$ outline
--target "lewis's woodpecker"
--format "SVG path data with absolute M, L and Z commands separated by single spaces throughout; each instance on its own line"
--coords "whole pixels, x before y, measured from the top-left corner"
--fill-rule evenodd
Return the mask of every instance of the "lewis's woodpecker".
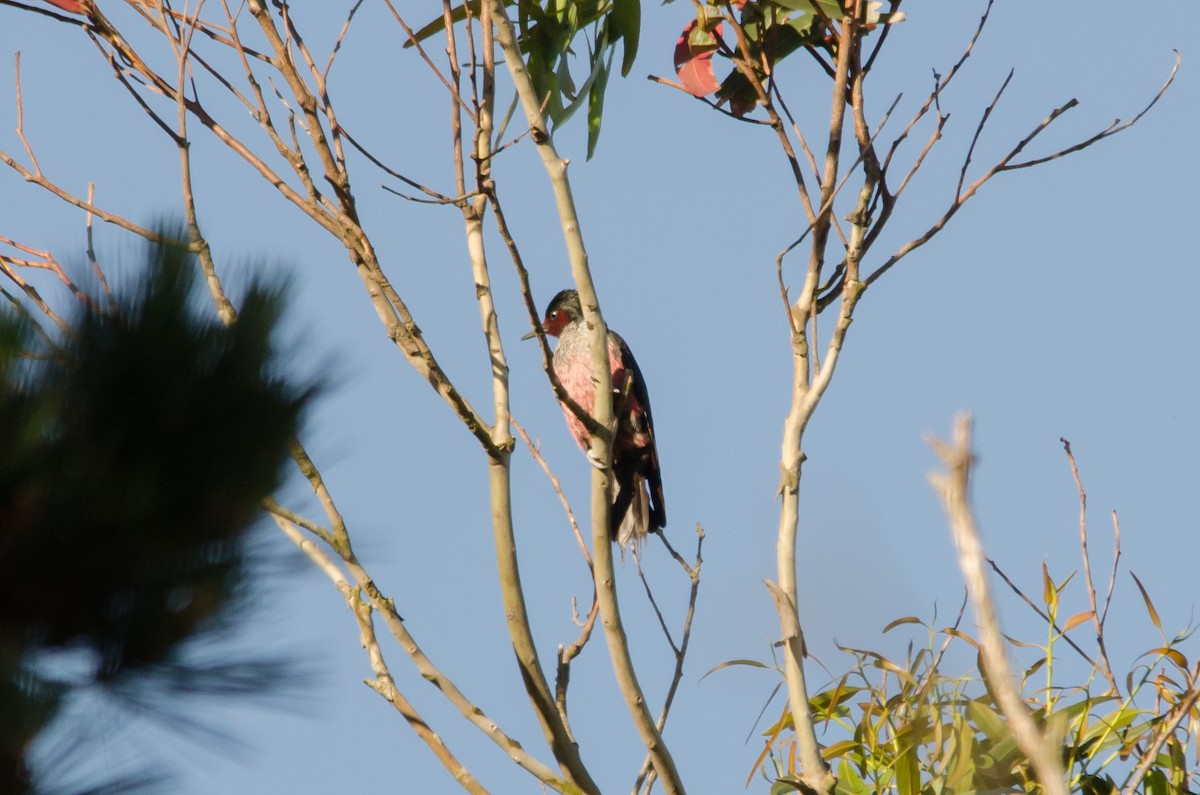
M 632 541 L 636 550 L 647 534 L 666 527 L 666 515 L 648 391 L 641 371 L 628 345 L 618 334 L 610 330 L 607 339 L 608 355 L 613 391 L 613 412 L 617 421 L 613 452 L 613 471 L 617 489 L 612 500 L 612 537 L 625 549 Z M 576 290 L 563 290 L 554 296 L 547 308 L 543 323 L 546 334 L 557 337 L 558 343 L 553 356 L 553 368 L 566 393 L 589 414 L 594 410 L 595 396 L 589 334 Z M 587 450 L 590 437 L 588 430 L 566 404 L 562 405 L 568 428 L 582 449 Z

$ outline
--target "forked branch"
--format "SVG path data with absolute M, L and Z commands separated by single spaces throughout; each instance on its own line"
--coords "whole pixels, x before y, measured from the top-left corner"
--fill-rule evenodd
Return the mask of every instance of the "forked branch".
M 608 366 L 607 333 L 590 274 L 579 221 L 567 175 L 567 162 L 558 155 L 545 124 L 541 100 L 537 95 L 520 51 L 515 28 L 508 16 L 503 0 L 489 0 L 497 44 L 501 47 L 510 76 L 514 83 L 553 190 L 574 280 L 591 334 L 592 369 L 596 387 L 593 417 L 604 433 L 592 435 L 590 458 L 604 467 L 593 467 L 591 496 L 593 560 L 601 619 L 616 679 L 636 729 L 653 760 L 655 769 L 667 793 L 682 793 L 684 788 L 673 760 L 649 711 L 631 659 L 616 596 L 612 549 L 609 541 L 612 480 L 611 448 L 613 417 L 611 374 Z

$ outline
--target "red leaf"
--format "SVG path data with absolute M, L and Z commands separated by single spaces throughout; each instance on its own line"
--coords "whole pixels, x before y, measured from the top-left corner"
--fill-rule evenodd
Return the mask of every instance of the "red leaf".
M 87 9 L 85 0 L 45 0 L 50 4 L 70 13 L 87 14 Z
M 694 96 L 701 97 L 714 93 L 720 87 L 713 73 L 712 58 L 717 45 L 700 49 L 689 43 L 689 35 L 697 26 L 697 21 L 693 18 L 684 29 L 676 44 L 674 59 L 676 71 L 682 85 Z M 719 24 L 713 34 L 720 36 L 721 28 Z

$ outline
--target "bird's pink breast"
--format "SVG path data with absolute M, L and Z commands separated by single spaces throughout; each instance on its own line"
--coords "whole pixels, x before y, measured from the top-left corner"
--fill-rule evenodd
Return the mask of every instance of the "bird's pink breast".
M 555 372 L 568 395 L 587 413 L 593 413 L 595 404 L 595 383 L 592 377 L 592 364 L 588 336 L 583 327 L 567 330 L 561 337 L 553 359 Z M 627 374 L 622 362 L 619 342 L 610 334 L 608 338 L 608 356 L 614 391 L 623 391 Z M 586 450 L 591 437 L 583 422 L 579 420 L 566 404 L 561 404 L 569 430 L 581 448 Z

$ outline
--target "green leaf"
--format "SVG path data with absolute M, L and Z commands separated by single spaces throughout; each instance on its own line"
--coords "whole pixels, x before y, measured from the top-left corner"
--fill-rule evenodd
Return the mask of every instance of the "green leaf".
M 610 50 L 607 63 L 602 56 L 598 57 L 597 69 L 589 90 L 587 160 L 591 160 L 598 141 L 602 119 L 604 98 L 609 75 L 612 56 L 612 50 Z
M 613 8 L 610 14 L 614 29 L 614 40 L 619 37 L 624 40 L 621 70 L 621 77 L 628 75 L 634 62 L 638 50 L 641 20 L 640 0 L 614 0 Z
M 821 755 L 827 760 L 833 760 L 841 757 L 849 751 L 858 747 L 859 743 L 854 740 L 844 740 L 822 748 Z
M 795 12 L 812 16 L 813 14 L 813 8 L 810 0 L 772 0 L 773 4 L 789 10 Z
M 1163 771 L 1157 768 L 1152 768 L 1147 773 L 1145 777 L 1145 789 L 1146 795 L 1170 795 L 1170 788 L 1166 776 Z
M 1115 733 L 1128 726 L 1140 717 L 1146 714 L 1146 712 L 1131 705 L 1116 710 L 1100 717 L 1097 723 L 1093 725 L 1083 737 L 1083 742 L 1104 738 L 1103 747 L 1109 747 L 1118 739 Z
M 718 37 L 713 33 L 706 29 L 701 25 L 697 25 L 691 29 L 688 35 L 688 48 L 693 55 L 717 49 L 719 45 Z
M 920 764 L 915 746 L 908 746 L 896 759 L 895 766 L 896 784 L 898 795 L 921 795 Z
M 802 37 L 802 39 L 808 40 L 814 35 L 814 31 L 820 30 L 815 25 L 817 18 L 811 14 L 804 14 L 802 15 L 792 15 L 786 20 L 786 24 Z
M 1120 789 L 1111 778 L 1107 776 L 1091 775 L 1085 775 L 1080 779 L 1079 786 L 1079 791 L 1084 795 L 1111 795 Z
M 569 66 L 569 59 L 565 58 L 560 58 L 555 73 L 560 91 L 562 95 L 572 102 L 578 98 L 579 93 L 571 76 Z
M 526 58 L 526 66 L 552 129 L 564 124 L 586 101 L 588 109 L 588 157 L 593 156 L 598 140 L 606 91 L 618 40 L 622 39 L 621 75 L 628 75 L 634 63 L 640 39 L 641 0 L 502 0 L 511 14 L 514 8 L 520 49 Z M 442 33 L 445 28 L 444 17 L 438 16 L 420 28 L 403 46 L 407 47 Z M 481 9 L 480 0 L 469 0 L 450 9 L 451 24 L 460 24 L 469 16 L 478 17 Z M 572 61 L 585 44 L 588 50 L 587 59 L 588 79 L 578 85 L 571 72 Z M 714 7 L 714 25 L 720 22 L 720 11 Z M 580 44 L 581 34 L 593 40 Z
M 997 712 L 978 700 L 967 701 L 967 712 L 970 720 L 975 723 L 984 734 L 994 743 L 998 744 L 1011 739 L 1011 734 L 1007 725 L 1002 716 Z
M 519 102 L 519 96 L 514 90 L 513 95 L 508 107 L 496 129 L 493 147 L 493 151 L 499 148 L 505 133 L 513 117 Z
M 971 789 L 971 785 L 976 778 L 974 761 L 975 737 L 973 729 L 961 720 L 956 720 L 954 737 L 957 743 L 957 752 L 954 756 L 952 765 L 946 774 L 946 790 L 952 792 L 957 792 Z
M 809 703 L 815 718 L 826 719 L 833 717 L 831 713 L 855 695 L 864 689 L 856 686 L 846 686 L 844 676 L 835 688 L 821 692 L 810 698 Z
M 813 7 L 818 7 L 832 20 L 841 19 L 844 13 L 841 4 L 838 0 L 772 0 L 772 2 L 782 7 L 816 16 Z
M 845 755 L 838 764 L 837 783 L 837 795 L 858 795 L 858 793 L 873 792 L 874 788 L 866 785 L 857 768 Z
M 772 785 L 770 791 L 770 795 L 786 795 L 789 793 L 802 792 L 803 790 L 800 780 L 794 776 L 777 779 Z
M 697 8 L 697 27 L 710 31 L 714 30 L 722 24 L 723 17 L 723 8 L 715 5 L 705 5 Z

